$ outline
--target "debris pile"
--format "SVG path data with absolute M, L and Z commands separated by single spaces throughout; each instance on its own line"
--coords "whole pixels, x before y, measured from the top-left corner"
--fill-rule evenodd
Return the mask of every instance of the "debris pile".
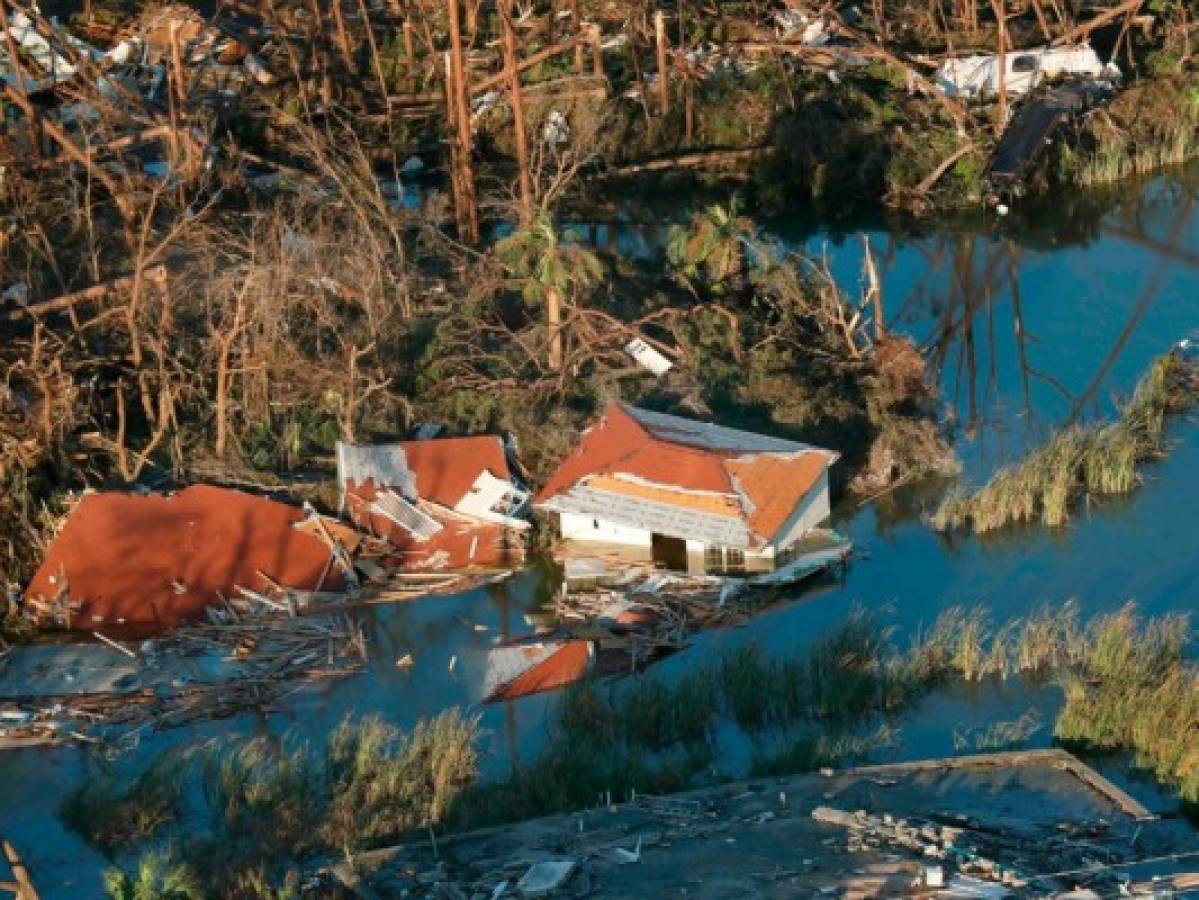
M 605 897 L 692 895 L 879 897 L 924 896 L 983 897 L 1048 897 L 1167 896 L 1157 891 L 1194 882 L 1184 867 L 1198 859 L 1187 831 L 1173 828 L 1063 750 L 1041 750 L 919 761 L 729 784 L 671 797 L 601 794 L 595 807 L 506 827 L 373 851 L 358 858 L 354 878 L 385 895 L 423 898 L 528 896 L 524 888 L 552 891 L 554 896 Z M 339 866 L 321 872 L 331 883 L 341 879 Z
M 368 535 L 314 510 L 227 489 L 198 484 L 173 494 L 90 493 L 75 501 L 21 600 L 24 616 L 46 629 L 58 628 L 88 635 L 99 643 L 23 645 L 0 654 L 0 748 L 78 740 L 135 739 L 140 733 L 267 707 L 309 680 L 355 671 L 368 659 L 366 640 L 346 611 L 356 607 L 461 591 L 507 577 L 508 570 L 439 571 L 453 564 L 477 566 L 522 558 L 526 494 L 515 481 L 499 438 L 464 438 L 367 448 L 339 447 L 346 502 L 354 519 L 375 534 Z M 506 665 L 494 667 L 491 690 L 498 697 L 548 689 L 578 677 L 591 666 L 591 645 L 577 640 L 542 653 L 512 648 Z M 121 638 L 148 638 L 141 645 L 121 643 Z
M 507 448 L 498 436 L 458 437 L 369 446 L 337 444 L 338 481 L 342 491 L 342 508 L 356 524 L 386 541 L 407 569 L 500 566 L 522 563 L 524 557 L 523 534 L 530 526 L 525 516 L 529 495 L 515 476 Z
M 144 734 L 197 722 L 228 717 L 252 709 L 266 709 L 312 680 L 354 672 L 366 662 L 368 651 L 362 631 L 344 612 L 301 617 L 273 611 L 233 614 L 231 605 L 224 614 L 214 613 L 211 622 L 185 626 L 132 647 L 98 635 L 102 645 L 38 645 L 16 648 L 0 660 L 0 748 L 106 739 L 128 749 Z M 73 670 L 56 679 L 64 663 L 73 664 Z

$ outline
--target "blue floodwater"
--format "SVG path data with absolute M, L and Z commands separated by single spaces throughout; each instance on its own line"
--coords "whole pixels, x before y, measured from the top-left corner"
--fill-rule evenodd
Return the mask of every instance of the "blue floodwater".
M 1089 203 L 1033 208 L 1005 223 L 950 224 L 917 235 L 876 227 L 865 228 L 878 260 L 890 328 L 910 335 L 926 349 L 936 368 L 967 481 L 974 484 L 1072 417 L 1108 413 L 1158 354 L 1199 329 L 1199 218 L 1192 212 L 1199 172 L 1172 175 Z M 779 654 L 795 650 L 842 619 L 855 606 L 882 610 L 902 641 L 948 606 L 983 604 L 1000 620 L 1076 598 L 1085 616 L 1135 600 L 1146 615 L 1193 610 L 1199 563 L 1190 531 L 1199 509 L 1199 430 L 1187 419 L 1172 425 L 1173 450 L 1132 496 L 1093 505 L 1062 530 L 1031 529 L 984 539 L 943 540 L 922 524 L 920 512 L 935 505 L 940 491 L 917 488 L 836 512 L 837 523 L 864 552 L 842 580 L 819 584 L 738 629 L 699 635 L 693 646 L 653 668 L 666 679 L 749 640 Z M 378 713 L 404 726 L 453 705 L 474 705 L 481 699 L 486 649 L 498 635 L 520 634 L 553 585 L 531 569 L 500 585 L 453 597 L 374 608 L 362 613 L 374 656 L 366 674 L 321 683 L 289 699 L 280 713 L 209 724 L 153 739 L 120 761 L 132 766 L 167 745 L 243 733 L 284 733 L 318 738 L 348 712 Z M 0 757 L 0 833 L 20 847 L 47 898 L 95 896 L 103 859 L 62 828 L 55 814 L 63 795 L 96 764 L 78 750 L 10 752 Z M 902 743 L 893 756 L 952 753 L 954 732 L 1039 709 L 1045 722 L 1033 742 L 1047 744 L 1059 692 L 1010 686 L 956 691 L 930 699 L 900 721 Z M 487 772 L 502 771 L 513 754 L 526 757 L 541 742 L 554 698 L 544 695 L 482 709 Z M 812 232 L 800 221 L 779 220 L 766 226 L 780 240 L 826 260 L 834 276 L 851 295 L 861 290 L 863 246 L 859 235 Z M 630 208 L 613 224 L 577 231 L 650 260 L 661 251 L 667 217 Z M 409 652 L 416 660 L 412 670 L 397 669 L 394 661 Z M 720 763 L 735 772 L 739 761 Z

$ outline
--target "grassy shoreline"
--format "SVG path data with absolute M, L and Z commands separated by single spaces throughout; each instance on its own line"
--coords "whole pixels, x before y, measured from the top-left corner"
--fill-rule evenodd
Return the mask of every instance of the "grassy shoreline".
M 63 806 L 64 820 L 84 838 L 123 862 L 142 849 L 160 856 L 167 847 L 205 879 L 236 895 L 254 883 L 279 883 L 294 863 L 318 854 L 345 856 L 427 832 L 465 831 L 594 806 L 601 798 L 680 791 L 728 780 L 718 767 L 719 730 L 735 727 L 755 746 L 749 775 L 792 774 L 864 759 L 896 741 L 902 713 L 936 689 L 952 683 L 1025 678 L 1062 684 L 1065 703 L 1054 727 L 1054 739 L 1086 754 L 1131 749 L 1137 764 L 1177 790 L 1185 809 L 1199 802 L 1199 753 L 1190 737 L 1199 723 L 1199 670 L 1185 655 L 1191 636 L 1186 616 L 1141 619 L 1132 604 L 1082 623 L 1074 603 L 994 626 L 983 610 L 950 609 L 902 646 L 877 614 L 858 612 L 799 655 L 775 659 L 749 645 L 668 683 L 648 676 L 609 684 L 586 682 L 565 692 L 553 711 L 545 748 L 505 776 L 480 782 L 477 775 L 478 722 L 452 710 L 405 735 L 375 719 L 345 721 L 322 752 L 294 741 L 253 738 L 181 759 L 164 757 L 131 778 L 92 779 Z M 1042 724 L 1029 716 L 952 738 L 967 753 L 1017 744 Z M 199 785 L 200 821 L 211 821 L 211 831 L 198 835 L 179 822 L 189 778 Z

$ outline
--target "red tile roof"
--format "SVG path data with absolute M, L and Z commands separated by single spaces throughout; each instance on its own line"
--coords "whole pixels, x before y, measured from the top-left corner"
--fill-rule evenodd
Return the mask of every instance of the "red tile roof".
M 233 594 L 237 586 L 262 591 L 270 588 L 267 579 L 292 588 L 333 590 L 342 587 L 340 572 L 329 564 L 330 552 L 325 542 L 292 526 L 305 517 L 302 509 L 237 491 L 196 485 L 170 496 L 105 493 L 86 495 L 76 504 L 25 593 L 32 600 L 53 600 L 66 583 L 68 600 L 81 607 L 70 626 L 85 630 L 119 623 L 151 629 L 166 628 L 201 617 L 205 606 Z
M 611 404 L 598 423 L 586 431 L 576 451 L 565 460 L 538 495 L 539 502 L 566 491 L 585 476 L 600 473 L 624 473 L 657 483 L 687 489 L 728 493 L 734 489 L 718 454 L 656 439 L 619 404 Z
M 556 652 L 538 662 L 508 683 L 496 687 L 486 701 L 510 700 L 555 689 L 575 682 L 583 678 L 592 666 L 593 654 L 590 642 L 585 640 L 566 641 Z M 531 658 L 536 658 L 539 647 L 534 645 L 530 647 Z
M 586 431 L 576 450 L 565 460 L 536 497 L 540 504 L 595 476 L 623 476 L 678 490 L 723 494 L 734 499 L 747 526 L 765 542 L 773 538 L 805 495 L 816 485 L 822 472 L 836 459 L 836 454 L 817 448 L 764 452 L 758 449 L 737 449 L 710 449 L 679 442 L 685 437 L 680 431 L 680 440 L 670 440 L 670 428 L 648 429 L 620 404 L 611 404 L 600 421 Z
M 818 451 L 795 456 L 763 454 L 727 460 L 725 464 L 752 505 L 748 520 L 751 531 L 768 539 L 776 535 L 803 499 L 816 484 L 829 463 L 828 457 Z
M 415 474 L 417 493 L 421 498 L 452 508 L 466 495 L 484 469 L 499 479 L 510 480 L 510 473 L 501 439 L 493 434 L 483 436 L 448 438 L 406 442 L 402 444 L 408 468 Z

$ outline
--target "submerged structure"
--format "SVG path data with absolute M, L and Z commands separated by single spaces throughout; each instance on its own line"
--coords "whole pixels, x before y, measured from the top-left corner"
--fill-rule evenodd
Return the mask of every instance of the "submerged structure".
M 206 608 L 234 595 L 239 588 L 262 592 L 279 586 L 316 592 L 340 590 L 346 584 L 341 549 L 325 526 L 313 527 L 313 517 L 303 509 L 233 490 L 198 484 L 171 495 L 110 492 L 86 495 L 75 504 L 25 593 L 25 602 L 43 622 L 52 620 L 71 629 L 91 630 L 102 625 L 125 625 L 153 629 L 169 628 L 204 617 Z
M 826 449 L 614 403 L 584 435 L 578 449 L 565 460 L 537 497 L 536 508 L 552 515 L 562 538 L 591 552 L 612 551 L 632 559 L 649 560 L 662 567 L 691 574 L 740 575 L 772 572 L 787 565 L 802 548 L 801 541 L 830 516 L 828 471 L 839 455 Z
M 504 442 L 499 436 L 488 435 L 369 445 L 337 444 L 337 456 L 342 508 L 356 524 L 389 541 L 408 567 L 429 568 L 504 565 L 520 562 L 524 555 L 522 532 L 530 528 L 524 514 L 530 497 L 515 475 Z

